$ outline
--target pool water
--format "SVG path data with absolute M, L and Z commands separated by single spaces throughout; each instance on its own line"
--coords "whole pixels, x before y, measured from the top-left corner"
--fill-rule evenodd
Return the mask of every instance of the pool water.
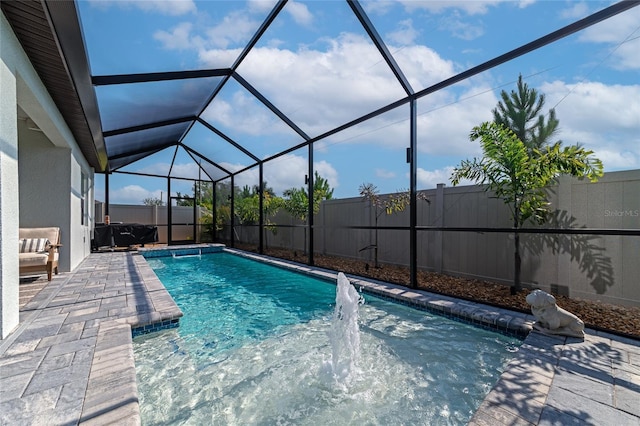
M 146 425 L 184 424 L 189 425 L 323 425 L 466 424 L 517 350 L 520 340 L 364 294 L 365 303 L 359 307 L 360 350 L 355 373 L 346 381 L 329 375 L 323 367 L 331 357 L 329 335 L 336 296 L 335 284 L 227 253 L 216 253 L 189 258 L 149 258 L 149 263 L 184 313 L 179 328 L 134 339 L 134 345 L 142 421 Z

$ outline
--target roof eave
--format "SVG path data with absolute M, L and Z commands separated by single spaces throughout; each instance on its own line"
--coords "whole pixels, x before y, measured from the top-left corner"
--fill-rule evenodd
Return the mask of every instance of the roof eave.
M 91 75 L 75 1 L 42 1 L 21 1 L 1 2 L 1 7 L 15 34 L 64 119 L 88 163 L 98 172 L 104 172 L 108 166 L 107 156 L 95 94 L 91 81 Z

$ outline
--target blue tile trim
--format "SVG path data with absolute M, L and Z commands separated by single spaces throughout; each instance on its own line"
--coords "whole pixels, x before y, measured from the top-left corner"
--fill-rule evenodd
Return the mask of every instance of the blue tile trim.
M 148 334 L 179 327 L 179 319 L 177 318 L 175 319 L 165 320 L 161 322 L 146 325 L 138 327 L 132 328 L 132 338 Z
M 177 256 L 189 256 L 212 253 L 222 252 L 225 246 L 221 245 L 194 245 L 192 246 L 170 247 L 166 247 L 143 249 L 139 249 L 139 253 L 143 255 L 146 258 L 168 257 Z
M 394 303 L 411 307 L 411 308 L 430 313 L 487 330 L 499 333 L 508 336 L 524 340 L 529 333 L 521 330 L 508 327 L 508 322 L 497 321 L 502 325 L 488 323 L 483 321 L 472 318 L 464 314 L 458 314 L 449 308 L 437 309 L 423 302 L 407 300 L 405 300 L 363 287 L 359 290 L 363 293 L 368 294 L 377 298 L 393 302 Z

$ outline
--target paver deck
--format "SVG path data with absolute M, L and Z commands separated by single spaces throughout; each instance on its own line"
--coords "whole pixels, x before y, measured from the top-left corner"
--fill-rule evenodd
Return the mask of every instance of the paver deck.
M 20 324 L 12 334 L 0 342 L 0 424 L 7 425 L 141 424 L 132 341 L 132 329 L 151 324 L 170 324 L 183 315 L 141 255 L 132 252 L 91 253 L 74 272 L 59 275 L 43 287 L 41 280 L 21 286 L 21 293 L 30 292 L 33 297 L 21 299 Z M 469 423 L 475 425 L 526 425 L 591 424 L 640 425 L 640 341 L 586 329 L 585 340 L 545 336 L 536 332 L 529 333 L 522 346 Z M 370 291 L 456 317 L 463 317 L 474 322 L 519 333 L 528 332 L 534 320 L 532 316 L 412 290 L 398 286 L 350 277 L 353 283 Z M 281 266 L 292 267 L 300 272 L 335 278 L 333 272 L 272 259 Z

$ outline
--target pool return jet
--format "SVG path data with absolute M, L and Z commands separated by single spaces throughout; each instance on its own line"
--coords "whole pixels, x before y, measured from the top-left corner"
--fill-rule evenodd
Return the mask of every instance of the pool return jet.
M 185 253 L 180 253 L 172 252 L 172 256 L 174 259 L 185 258 L 191 258 L 196 257 L 201 258 L 202 254 L 201 249 L 192 249 L 194 250 L 190 250 Z

